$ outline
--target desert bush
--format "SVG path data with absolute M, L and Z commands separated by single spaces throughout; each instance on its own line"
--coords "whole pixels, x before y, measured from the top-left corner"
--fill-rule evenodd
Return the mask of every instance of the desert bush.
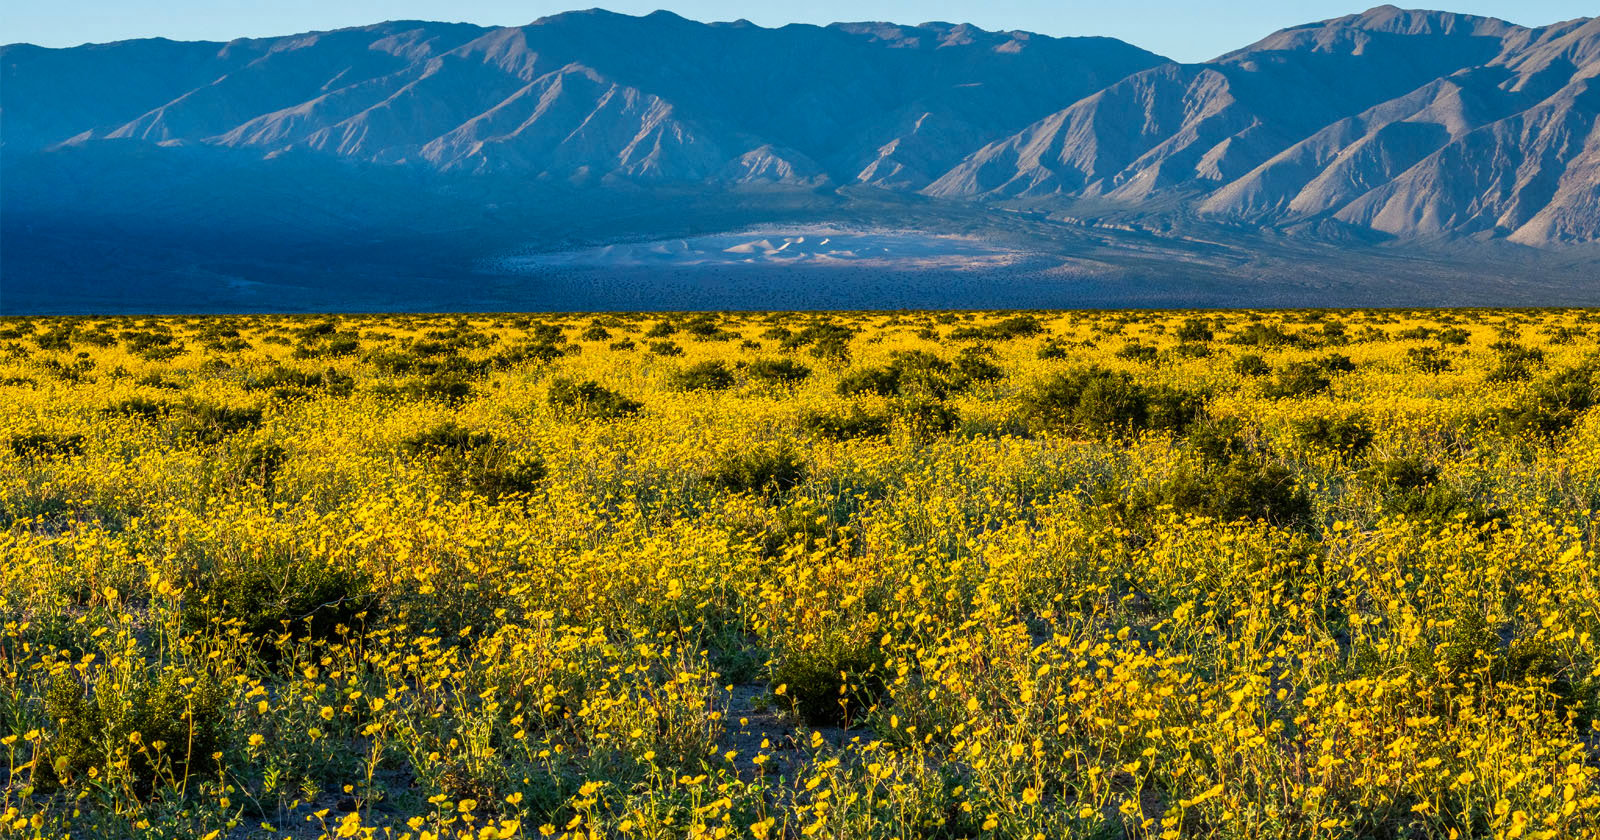
M 1142 363 L 1154 362 L 1159 357 L 1159 351 L 1155 346 L 1145 345 L 1136 340 L 1126 344 L 1116 352 L 1116 358 Z
M 189 402 L 183 404 L 171 414 L 170 430 L 174 437 L 193 440 L 202 444 L 215 444 L 230 436 L 260 426 L 263 420 L 263 411 L 257 408 L 224 406 L 201 402 Z
M 723 390 L 734 386 L 734 374 L 727 364 L 721 361 L 705 361 L 676 371 L 669 375 L 668 380 L 670 386 L 679 390 Z
M 872 412 L 853 404 L 847 411 L 807 411 L 800 416 L 800 428 L 804 431 L 834 440 L 842 440 L 886 436 L 890 430 L 890 417 L 886 414 Z
M 353 377 L 338 372 L 330 368 L 324 371 L 304 371 L 285 366 L 269 368 L 263 373 L 246 379 L 243 385 L 245 391 L 269 391 L 275 399 L 291 399 L 309 395 L 312 391 L 321 391 L 329 396 L 349 396 L 354 390 L 355 381 Z
M 808 470 L 802 457 L 792 449 L 781 445 L 767 445 L 721 455 L 705 473 L 706 480 L 712 485 L 734 493 L 747 493 L 762 494 L 787 492 L 805 480 Z
M 1312 362 L 1292 362 L 1280 369 L 1272 382 L 1263 387 L 1263 394 L 1268 397 L 1278 399 L 1306 397 L 1326 390 L 1331 386 L 1332 382 L 1322 365 Z
M 437 402 L 452 405 L 463 403 L 473 398 L 475 391 L 473 382 L 464 376 L 450 373 L 438 373 L 429 376 L 412 378 L 393 385 L 382 383 L 372 388 L 374 393 L 385 396 Z
M 1204 343 L 1213 340 L 1214 332 L 1210 323 L 1204 320 L 1196 318 L 1188 318 L 1175 330 L 1175 336 L 1180 342 L 1189 343 Z
M 780 359 L 759 359 L 751 362 L 743 368 L 745 373 L 753 381 L 770 385 L 791 385 L 799 383 L 810 376 L 811 368 L 792 360 L 779 358 Z
M 1159 429 L 1180 432 L 1198 415 L 1203 399 L 1197 394 L 1162 386 L 1148 387 L 1138 384 L 1129 375 L 1095 367 L 1088 367 L 1053 376 L 1022 396 L 1022 411 L 1032 425 L 1041 429 L 1074 429 L 1100 434 L 1126 434 L 1148 429 Z
M 1039 335 L 1045 331 L 1043 324 L 1035 317 L 1030 315 L 1017 315 L 991 324 L 956 328 L 950 332 L 949 339 L 956 340 L 1005 341 Z
M 231 693 L 227 687 L 202 669 L 196 678 L 176 669 L 151 673 L 143 668 L 118 674 L 112 668 L 100 668 L 93 684 L 85 687 L 77 673 L 67 668 L 53 676 L 43 697 L 43 713 L 54 728 L 38 764 L 44 771 L 33 776 L 55 786 L 96 778 L 107 784 L 125 784 L 144 797 L 160 783 L 180 784 L 192 776 L 214 774 L 224 744 Z
M 1551 375 L 1536 382 L 1512 404 L 1499 412 L 1499 424 L 1509 433 L 1548 439 L 1564 432 L 1576 424 L 1583 414 L 1600 402 L 1600 363 L 1590 362 Z
M 451 422 L 446 422 L 401 440 L 402 449 L 413 455 L 426 458 L 448 488 L 458 491 L 469 491 L 494 502 L 511 495 L 532 493 L 547 475 L 546 463 L 538 456 L 517 452 L 505 442 L 486 432 L 473 431 Z
M 1181 470 L 1165 482 L 1134 496 L 1134 509 L 1152 510 L 1161 506 L 1169 506 L 1185 514 L 1206 516 L 1220 521 L 1259 520 L 1280 526 L 1307 526 L 1313 515 L 1309 496 L 1299 488 L 1292 473 L 1285 468 L 1250 458 L 1233 457 L 1219 464 L 1202 469 Z
M 1270 373 L 1271 369 L 1267 362 L 1258 354 L 1246 354 L 1237 358 L 1233 366 L 1234 372 L 1242 376 L 1253 377 L 1261 377 Z
M 1221 463 L 1226 463 L 1249 454 L 1250 448 L 1244 438 L 1245 425 L 1236 417 L 1207 418 L 1190 426 L 1186 436 L 1189 447 L 1206 460 Z
M 1451 359 L 1441 352 L 1439 348 L 1430 346 L 1408 348 L 1406 352 L 1406 362 L 1409 366 L 1426 373 L 1437 373 L 1448 371 L 1452 365 Z
M 1359 455 L 1369 447 L 1375 438 L 1375 431 L 1365 417 L 1358 415 L 1335 417 L 1319 415 L 1294 422 L 1293 427 L 1296 437 L 1304 444 L 1323 447 L 1352 455 Z
M 979 345 L 963 348 L 957 355 L 951 367 L 951 383 L 953 391 L 963 391 L 975 385 L 996 382 L 1005 378 L 1006 374 L 1005 370 L 993 361 L 995 355 L 993 350 L 985 346 Z
M 548 393 L 548 404 L 559 413 L 569 416 L 605 419 L 634 415 L 642 410 L 643 404 L 602 386 L 592 380 L 580 381 L 567 378 L 557 378 L 551 382 Z
M 1303 343 L 1300 337 L 1275 324 L 1252 323 L 1227 338 L 1228 343 L 1237 345 L 1261 347 L 1280 347 L 1297 346 Z
M 909 438 L 915 442 L 924 443 L 950 433 L 960 424 L 960 414 L 942 401 L 925 397 L 913 397 L 897 402 L 894 409 L 895 421 L 904 428 Z
M 340 627 L 355 627 L 361 615 L 371 616 L 380 604 L 371 575 L 359 568 L 306 553 L 277 549 L 257 551 L 246 564 L 234 559 L 202 555 L 189 558 L 184 565 L 185 596 L 180 609 L 183 625 L 189 632 L 239 633 L 259 655 L 273 661 L 284 653 L 280 642 L 299 640 L 327 640 L 337 637 Z
M 1052 339 L 1042 344 L 1036 354 L 1036 358 L 1043 360 L 1051 360 L 1068 358 L 1071 354 L 1070 348 L 1060 340 Z
M 840 726 L 858 718 L 882 693 L 884 680 L 881 671 L 885 657 L 879 649 L 866 645 L 853 644 L 841 634 L 829 634 L 807 646 L 787 646 L 769 665 L 768 681 L 784 690 L 779 702 L 786 701 L 800 720 L 812 726 Z
M 54 458 L 72 457 L 82 455 L 85 436 L 81 434 L 69 434 L 37 432 L 28 434 L 16 435 L 9 438 L 8 445 L 13 454 L 20 458 L 31 461 Z
M 1488 382 L 1512 382 L 1525 380 L 1531 378 L 1537 368 L 1543 365 L 1545 357 L 1543 350 L 1528 347 L 1509 341 L 1499 341 L 1489 347 L 1497 353 L 1497 363 L 1485 377 Z
M 1475 525 L 1483 525 L 1498 518 L 1503 514 L 1488 509 L 1477 500 L 1448 485 L 1440 483 L 1438 468 L 1417 458 L 1398 458 L 1377 462 L 1361 471 L 1361 477 L 1380 490 L 1383 496 L 1381 511 L 1394 515 L 1402 515 L 1414 520 L 1444 523 L 1457 519 L 1465 519 Z

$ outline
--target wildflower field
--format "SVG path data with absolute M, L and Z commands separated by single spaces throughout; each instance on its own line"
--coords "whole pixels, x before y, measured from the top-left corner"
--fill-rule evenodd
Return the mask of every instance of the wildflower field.
M 1600 838 L 1600 312 L 1531 310 L 105 318 L 0 320 L 0 761 L 5 768 L 0 836 L 111 838 L 903 838 Z

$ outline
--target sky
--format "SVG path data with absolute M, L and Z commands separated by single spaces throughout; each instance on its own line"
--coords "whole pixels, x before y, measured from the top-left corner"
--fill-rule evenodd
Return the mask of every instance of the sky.
M 759 25 L 871 20 L 917 23 L 932 20 L 973 23 L 987 29 L 1021 29 L 1057 36 L 1113 36 L 1180 61 L 1201 61 L 1240 47 L 1284 27 L 1362 11 L 1376 1 L 1347 3 L 1309 0 L 1230 0 L 1207 3 L 1160 0 L 818 0 L 803 3 L 751 0 L 616 0 L 599 4 L 615 12 L 642 14 L 662 7 L 689 18 L 705 21 L 747 19 Z M 488 25 L 518 25 L 595 0 L 235 0 L 9 0 L 0 11 L 0 43 L 26 42 L 55 47 L 154 36 L 185 40 L 213 40 L 280 35 L 403 19 L 462 21 Z M 1540 25 L 1600 13 L 1593 0 L 1456 0 L 1442 7 L 1451 11 L 1499 17 L 1524 25 Z

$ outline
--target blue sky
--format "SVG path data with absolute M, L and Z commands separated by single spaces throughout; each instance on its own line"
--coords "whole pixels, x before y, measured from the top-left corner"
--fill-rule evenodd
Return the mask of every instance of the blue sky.
M 1116 37 L 1182 61 L 1201 61 L 1250 42 L 1276 29 L 1364 10 L 1375 3 L 1305 2 L 1298 0 L 1233 0 L 1200 4 L 1175 0 L 1104 0 L 1097 2 L 1058 0 L 821 0 L 805 3 L 728 0 L 648 0 L 644 2 L 600 2 L 613 11 L 639 14 L 663 7 L 697 20 L 747 19 L 767 27 L 790 22 L 825 23 L 840 20 L 888 20 L 905 23 L 939 20 L 975 23 L 985 28 L 1024 29 L 1052 35 L 1100 35 Z M 547 14 L 592 3 L 596 0 L 305 0 L 11 0 L 0 13 L 0 41 L 58 46 L 152 36 L 189 40 L 223 40 L 243 36 L 267 36 L 364 24 L 389 19 L 453 20 L 492 25 L 522 24 Z M 1501 17 L 1525 25 L 1539 25 L 1597 13 L 1594 0 L 1459 0 L 1443 7 L 1453 11 Z

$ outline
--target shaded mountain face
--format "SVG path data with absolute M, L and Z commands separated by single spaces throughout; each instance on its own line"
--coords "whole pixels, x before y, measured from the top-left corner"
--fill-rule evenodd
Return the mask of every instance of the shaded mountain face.
M 591 11 L 557 15 L 522 27 L 498 28 L 407 22 L 279 38 L 204 45 L 145 40 L 54 51 L 16 44 L 2 53 L 6 153 L 119 140 L 247 150 L 263 156 L 304 149 L 367 163 L 412 164 L 447 172 L 494 173 L 567 181 L 861 182 L 919 189 L 980 147 L 1131 73 L 1163 62 L 1160 57 L 1110 38 L 1054 38 L 952 25 L 843 24 L 766 29 L 743 23 L 706 25 L 661 12 L 641 18 Z
M 1488 18 L 1381 7 L 1366 13 L 1286 30 L 1202 65 L 1163 65 L 1138 73 L 978 151 L 925 189 L 926 194 L 948 198 L 1091 200 L 1131 212 L 1158 205 L 1205 217 L 1292 229 L 1348 225 L 1397 236 L 1463 235 L 1501 237 L 1533 246 L 1600 239 L 1600 170 L 1596 170 L 1600 107 L 1600 18 L 1530 29 Z

